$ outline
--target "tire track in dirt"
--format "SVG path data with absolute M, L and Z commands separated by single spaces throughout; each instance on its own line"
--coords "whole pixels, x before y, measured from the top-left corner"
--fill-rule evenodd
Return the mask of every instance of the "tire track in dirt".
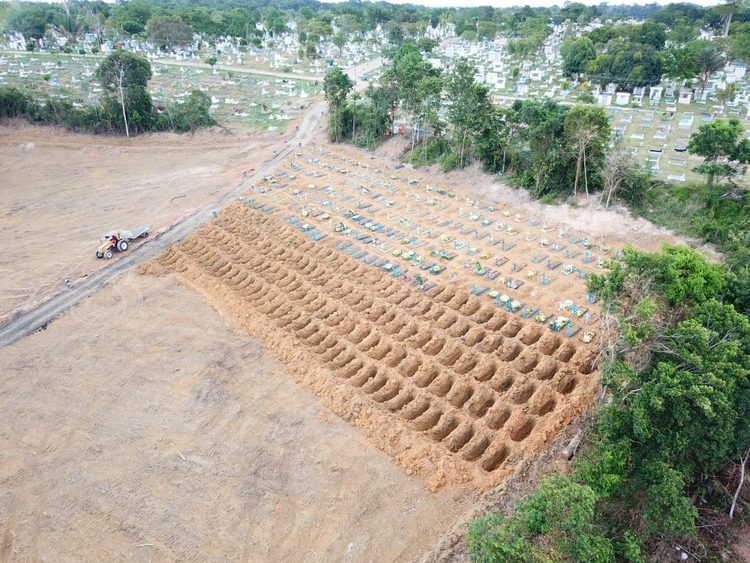
M 325 103 L 320 102 L 312 105 L 303 120 L 297 136 L 266 162 L 244 181 L 217 201 L 183 220 L 167 231 L 153 238 L 138 247 L 137 252 L 128 253 L 104 269 L 92 274 L 71 289 L 55 296 L 32 310 L 22 314 L 0 327 L 0 348 L 7 346 L 38 330 L 46 328 L 47 324 L 63 314 L 82 300 L 105 286 L 123 273 L 134 267 L 154 258 L 171 246 L 187 237 L 211 218 L 215 210 L 220 210 L 236 199 L 246 189 L 247 185 L 262 178 L 265 173 L 272 169 L 291 154 L 297 142 L 307 142 L 320 120 L 320 112 Z
M 455 286 L 439 286 L 426 295 L 397 279 L 340 252 L 328 241 L 314 242 L 277 218 L 237 203 L 191 236 L 141 268 L 141 272 L 159 275 L 173 272 L 181 281 L 204 294 L 215 306 L 235 317 L 239 323 L 285 363 L 288 370 L 338 414 L 363 430 L 376 445 L 409 471 L 418 473 L 433 491 L 446 484 L 469 484 L 485 491 L 509 476 L 518 462 L 536 453 L 563 427 L 582 412 L 593 396 L 591 350 L 573 345 L 541 325 L 519 318 Z

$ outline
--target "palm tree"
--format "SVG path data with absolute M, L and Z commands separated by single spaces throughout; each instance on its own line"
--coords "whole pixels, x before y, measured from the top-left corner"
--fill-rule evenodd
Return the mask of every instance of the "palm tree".
M 81 22 L 80 18 L 68 16 L 69 17 L 61 17 L 56 25 L 54 25 L 54 29 L 66 39 L 67 41 L 66 45 L 73 45 L 77 44 L 80 37 L 86 28 L 86 22 Z
M 700 94 L 701 99 L 709 79 L 712 74 L 722 68 L 725 63 L 725 60 L 721 53 L 720 54 L 713 45 L 701 48 L 697 54 L 697 60 L 701 73 L 702 84 Z
M 726 3 L 714 8 L 717 13 L 725 18 L 725 22 L 724 37 L 728 37 L 730 27 L 734 13 L 746 6 L 746 0 L 728 0 Z

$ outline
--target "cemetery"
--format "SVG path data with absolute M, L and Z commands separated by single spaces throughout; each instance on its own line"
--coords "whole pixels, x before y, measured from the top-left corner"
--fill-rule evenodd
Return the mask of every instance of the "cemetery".
M 58 21 L 43 33 L 8 28 L 0 38 L 0 89 L 15 87 L 36 101 L 63 100 L 80 109 L 119 100 L 125 117 L 126 96 L 98 72 L 114 54 L 133 54 L 152 72 L 146 88 L 157 115 L 170 114 L 198 91 L 216 125 L 191 127 L 189 135 L 152 127 L 136 135 L 92 134 L 10 119 L 0 123 L 0 158 L 6 163 L 0 237 L 0 364 L 6 367 L 0 410 L 0 518 L 3 561 L 55 557 L 60 560 L 489 561 L 507 547 L 521 560 L 691 561 L 719 549 L 724 560 L 748 561 L 726 536 L 712 536 L 703 525 L 750 537 L 742 518 L 750 505 L 744 474 L 750 450 L 742 425 L 747 418 L 748 269 L 721 243 L 747 237 L 746 180 L 737 172 L 750 158 L 750 88 L 737 46 L 718 53 L 723 31 L 750 24 L 743 8 L 722 20 L 706 7 L 702 27 L 676 39 L 682 20 L 652 6 L 632 9 L 643 18 L 567 2 L 562 8 L 435 10 L 374 6 L 218 9 L 212 20 L 201 6 L 149 12 L 133 1 L 111 8 L 104 20 L 121 29 L 74 34 Z M 616 79 L 607 64 L 655 25 L 666 51 L 697 42 L 717 56 L 694 77 L 665 67 L 658 80 Z M 640 187 L 713 212 L 716 223 L 676 232 L 647 221 L 640 209 L 605 171 L 622 156 L 646 179 Z M 732 158 L 710 157 L 693 147 L 702 128 L 732 119 L 740 123 Z M 149 237 L 97 261 L 99 238 L 112 227 L 148 224 Z M 570 123 L 587 119 L 603 140 L 590 143 Z M 588 48 L 588 67 L 571 71 L 571 48 Z M 181 39 L 154 36 L 158 24 L 183 25 Z M 433 142 L 443 153 L 429 162 L 415 158 Z M 67 233 L 65 246 L 49 245 L 49 231 Z M 12 6 L 5 20 L 22 24 L 22 7 Z M 661 55 L 642 46 L 644 69 Z M 529 515 L 547 530 L 530 533 Z M 534 127 L 537 137 L 512 136 Z

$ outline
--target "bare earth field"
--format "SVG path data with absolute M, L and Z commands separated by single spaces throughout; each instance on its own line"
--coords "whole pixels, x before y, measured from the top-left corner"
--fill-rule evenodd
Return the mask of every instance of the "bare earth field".
M 450 489 L 431 495 L 417 478 L 408 476 L 365 440 L 361 433 L 320 405 L 319 400 L 293 382 L 280 363 L 202 302 L 198 294 L 176 285 L 171 279 L 128 275 L 87 300 L 44 330 L 0 351 L 3 379 L 0 401 L 0 561 L 332 561 L 404 561 L 431 543 L 475 498 L 469 489 Z
M 443 560 L 465 529 L 465 521 L 514 480 L 528 482 L 541 471 L 558 467 L 549 444 L 558 449 L 567 427 L 589 406 L 597 389 L 596 344 L 579 340 L 585 332 L 597 333 L 598 309 L 587 302 L 583 276 L 629 242 L 651 250 L 674 238 L 645 224 L 594 208 L 541 208 L 475 171 L 452 176 L 393 169 L 401 140 L 392 141 L 374 154 L 326 145 L 321 135 L 262 180 L 247 178 L 244 198 L 154 260 L 107 285 L 42 330 L 0 351 L 0 560 L 377 561 Z M 89 137 L 24 126 L 1 127 L 0 324 L 64 290 L 63 278 L 74 283 L 111 263 L 93 257 L 99 235 L 112 228 L 149 224 L 156 235 L 239 186 L 243 170 L 257 167 L 285 146 L 284 139 L 205 132 L 193 137 L 155 136 L 130 141 Z M 570 317 L 569 337 L 537 319 L 537 313 Z M 561 273 L 562 263 L 576 267 L 568 276 Z M 521 304 L 513 313 L 503 297 Z
M 186 216 L 223 195 L 242 181 L 242 171 L 272 156 L 272 145 L 278 150 L 279 134 L 233 136 L 219 129 L 183 136 L 168 134 L 151 135 L 131 140 L 106 137 L 93 137 L 22 124 L 0 127 L 0 183 L 2 190 L 0 213 L 0 325 L 19 312 L 28 310 L 66 288 L 62 281 L 69 278 L 71 283 L 108 264 L 94 256 L 100 237 L 107 231 L 120 228 L 129 229 L 144 224 L 151 226 L 151 235 L 158 235 Z

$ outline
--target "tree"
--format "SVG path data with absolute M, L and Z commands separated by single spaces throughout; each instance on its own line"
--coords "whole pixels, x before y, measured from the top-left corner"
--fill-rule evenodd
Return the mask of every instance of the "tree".
M 701 126 L 698 132 L 691 135 L 687 152 L 704 157 L 704 162 L 696 168 L 696 171 L 707 176 L 707 186 L 712 187 L 716 179 L 737 174 L 741 172 L 739 165 L 750 162 L 750 140 L 743 138 L 743 128 L 738 119 L 731 119 L 727 122 L 718 120 Z
M 610 540 L 606 538 L 596 524 L 596 504 L 597 496 L 591 488 L 577 483 L 568 477 L 558 474 L 543 477 L 536 492 L 517 504 L 511 517 L 504 521 L 500 513 L 493 513 L 472 523 L 467 538 L 472 561 L 479 563 L 509 563 L 559 561 L 584 561 L 590 563 L 611 563 L 614 553 Z
M 663 72 L 666 76 L 674 79 L 691 80 L 700 75 L 700 68 L 697 55 L 699 50 L 704 46 L 711 44 L 707 41 L 693 41 L 682 47 L 673 46 L 661 52 Z
M 268 31 L 271 35 L 277 35 L 285 32 L 286 28 L 283 16 L 277 9 L 272 6 L 269 9 L 266 15 L 265 26 Z
M 724 88 L 716 88 L 716 96 L 720 103 L 725 104 L 731 101 L 735 98 L 738 93 L 738 87 L 736 81 L 731 83 L 727 83 Z
M 696 55 L 697 59 L 697 64 L 700 69 L 700 74 L 702 82 L 701 89 L 701 98 L 705 89 L 711 74 L 719 70 L 724 66 L 725 62 L 724 58 L 714 45 L 706 45 L 699 50 Z
M 413 43 L 403 43 L 394 56 L 392 67 L 384 73 L 383 78 L 381 82 L 397 92 L 397 98 L 407 116 L 408 121 L 412 123 L 420 116 L 427 104 L 435 100 L 435 88 L 439 89 L 442 85 L 425 81 L 440 76 L 440 71 L 424 60 L 417 46 Z M 414 144 L 416 133 L 415 129 L 412 125 L 412 135 Z
M 729 31 L 733 16 L 738 10 L 744 7 L 746 3 L 745 0 L 728 0 L 726 3 L 716 7 L 715 9 L 718 14 L 724 17 L 724 30 L 723 37 L 729 37 Z
M 603 158 L 603 152 L 610 135 L 610 125 L 603 108 L 597 106 L 577 104 L 570 109 L 565 121 L 565 134 L 570 143 L 577 153 L 576 166 L 576 172 L 573 190 L 574 198 L 577 194 L 581 170 L 583 164 L 585 186 L 587 198 L 589 193 L 588 188 L 588 176 L 586 168 L 586 151 L 593 155 Z
M 150 116 L 142 115 L 147 108 L 145 97 L 150 100 L 150 96 L 146 90 L 147 85 L 152 75 L 151 66 L 147 59 L 126 51 L 116 51 L 104 58 L 96 72 L 96 78 L 109 94 L 117 93 L 119 97 L 126 135 L 130 136 L 128 116 L 135 117 L 137 122 L 141 123 Z M 138 109 L 142 110 L 137 115 L 133 115 Z
M 665 245 L 660 255 L 625 249 L 621 263 L 614 264 L 606 276 L 593 275 L 587 284 L 590 292 L 609 303 L 603 326 L 615 327 L 606 332 L 603 377 L 613 398 L 599 409 L 596 437 L 578 473 L 598 494 L 607 496 L 611 512 L 635 519 L 629 526 L 651 534 L 671 536 L 694 533 L 697 513 L 690 492 L 733 459 L 738 459 L 750 444 L 750 427 L 746 424 L 750 405 L 750 383 L 747 376 L 750 365 L 750 322 L 730 304 L 717 302 L 713 297 L 721 295 L 725 284 L 724 267 L 710 263 L 689 248 Z
M 698 30 L 695 25 L 684 19 L 674 23 L 666 36 L 677 45 L 683 45 L 696 39 L 698 35 Z
M 564 75 L 570 77 L 575 76 L 577 77 L 586 72 L 590 62 L 596 59 L 596 53 L 593 42 L 588 37 L 581 37 L 572 44 L 563 57 L 563 71 Z
M 331 126 L 331 136 L 332 140 L 338 141 L 341 131 L 341 113 L 349 93 L 353 88 L 353 83 L 349 77 L 338 67 L 334 67 L 328 71 L 324 79 L 324 87 L 325 97 L 329 105 L 329 113 L 330 117 L 329 122 Z
M 611 199 L 621 194 L 629 205 L 636 206 L 640 204 L 646 189 L 648 175 L 641 170 L 640 166 L 634 162 L 632 153 L 629 147 L 620 138 L 611 149 L 603 163 L 602 177 L 603 181 L 602 199 L 606 196 L 605 207 L 609 207 Z
M 519 184 L 530 192 L 537 198 L 549 193 L 561 192 L 568 193 L 575 176 L 575 163 L 565 131 L 565 124 L 569 107 L 550 100 L 544 102 L 516 100 L 511 109 L 515 115 L 511 118 L 521 130 L 520 139 L 521 146 L 529 148 L 516 155 L 517 161 L 514 165 L 514 174 Z
M 216 65 L 218 61 L 216 56 L 212 56 L 207 58 L 204 60 L 205 63 L 210 65 L 212 69 Z
M 445 90 L 450 102 L 447 112 L 448 118 L 453 127 L 453 138 L 457 148 L 458 165 L 462 167 L 468 163 L 468 155 L 466 148 L 474 134 L 479 132 L 483 124 L 492 112 L 492 106 L 487 88 L 475 82 L 476 68 L 464 59 L 458 59 L 448 75 L 445 85 Z
M 7 15 L 7 25 L 8 29 L 17 31 L 23 34 L 26 39 L 40 39 L 44 37 L 47 26 L 50 21 L 49 15 L 39 6 L 35 5 L 24 4 L 22 5 L 13 5 Z
M 334 44 L 339 50 L 339 56 L 341 56 L 343 46 L 346 45 L 347 39 L 341 32 L 333 37 L 332 41 Z
M 733 32 L 730 38 L 730 48 L 729 55 L 732 60 L 750 60 L 750 24 L 746 23 L 735 23 L 733 26 Z
M 417 45 L 419 48 L 425 55 L 429 56 L 435 48 L 439 46 L 439 43 L 435 40 L 427 37 L 423 37 L 417 40 Z
M 631 42 L 649 45 L 653 46 L 657 51 L 663 49 L 667 35 L 663 24 L 658 23 L 651 21 L 647 21 L 642 24 L 637 26 L 633 26 L 630 33 L 630 38 Z
M 160 117 L 160 129 L 165 130 L 171 130 L 180 133 L 188 132 L 200 127 L 209 127 L 217 124 L 216 122 L 210 115 L 211 98 L 203 92 L 197 90 L 193 90 L 183 103 L 167 109 Z
M 620 40 L 616 40 L 609 43 L 606 53 L 600 54 L 595 60 L 590 63 L 587 75 L 593 81 L 599 84 L 615 83 L 626 89 L 656 85 L 661 81 L 662 67 L 660 53 L 651 45 L 636 43 Z
M 113 22 L 117 28 L 122 30 L 131 35 L 144 32 L 147 21 L 151 18 L 152 10 L 150 6 L 141 0 L 132 0 L 118 5 L 113 15 Z
M 149 40 L 158 45 L 165 50 L 172 50 L 174 46 L 190 44 L 193 39 L 193 31 L 179 17 L 171 16 L 158 16 L 148 20 L 146 28 Z

